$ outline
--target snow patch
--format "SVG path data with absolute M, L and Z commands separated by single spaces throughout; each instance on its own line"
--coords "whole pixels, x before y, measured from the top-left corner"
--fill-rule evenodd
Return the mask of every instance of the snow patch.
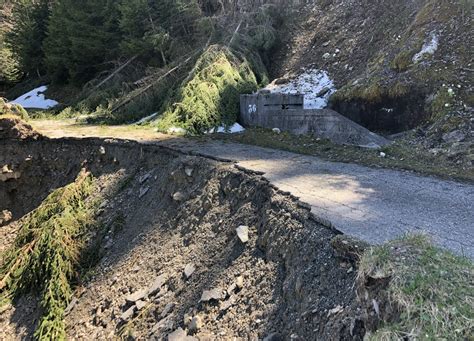
M 417 53 L 413 58 L 413 62 L 416 63 L 420 62 L 426 55 L 433 55 L 437 50 L 439 46 L 439 38 L 434 32 L 431 36 L 431 41 L 425 42 L 420 52 Z
M 327 107 L 330 96 L 336 92 L 333 80 L 331 79 L 326 71 L 316 69 L 312 69 L 304 72 L 290 81 L 288 84 L 278 84 L 273 83 L 264 88 L 272 93 L 295 94 L 304 94 L 304 109 L 322 109 Z
M 230 134 L 241 133 L 245 131 L 245 128 L 240 125 L 241 124 L 236 123 L 235 124 L 229 127 L 222 126 L 215 128 L 211 129 L 208 133 L 210 134 L 219 133 L 226 133 Z
M 47 86 L 41 86 L 27 93 L 12 101 L 10 103 L 19 104 L 25 108 L 48 109 L 52 108 L 59 104 L 58 102 L 50 99 L 46 99 L 44 93 L 47 90 Z

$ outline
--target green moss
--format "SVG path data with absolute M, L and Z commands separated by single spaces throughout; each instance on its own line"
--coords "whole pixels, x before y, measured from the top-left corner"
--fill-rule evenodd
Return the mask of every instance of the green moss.
M 163 131 L 173 126 L 181 127 L 192 134 L 200 134 L 212 128 L 222 124 L 229 125 L 236 121 L 239 110 L 239 95 L 243 93 L 249 93 L 256 90 L 258 86 L 255 75 L 247 61 L 240 59 L 228 49 L 220 46 L 212 46 L 200 57 L 191 76 L 183 84 L 174 104 L 169 107 L 158 122 L 158 128 Z
M 38 292 L 41 296 L 41 307 L 43 313 L 34 337 L 39 340 L 65 340 L 66 336 L 64 319 L 64 311 L 72 297 L 71 281 L 76 277 L 76 267 L 78 263 L 82 246 L 81 236 L 86 228 L 93 222 L 95 204 L 88 199 L 94 188 L 94 182 L 89 173 L 82 171 L 75 182 L 50 194 L 38 208 L 26 216 L 21 222 L 21 227 L 14 244 L 2 257 L 0 265 L 0 299 L 4 302 L 10 298 L 14 298 L 26 292 Z
M 361 259 L 359 269 L 359 279 L 374 278 L 389 278 L 388 297 L 389 302 L 385 303 L 398 308 L 400 315 L 398 319 L 385 321 L 383 326 L 373 334 L 366 335 L 368 340 L 400 340 L 404 339 L 423 340 L 470 340 L 474 326 L 474 292 L 471 287 L 474 280 L 474 267 L 471 261 L 457 256 L 433 246 L 425 236 L 414 235 L 405 237 L 382 246 L 375 247 L 368 250 Z

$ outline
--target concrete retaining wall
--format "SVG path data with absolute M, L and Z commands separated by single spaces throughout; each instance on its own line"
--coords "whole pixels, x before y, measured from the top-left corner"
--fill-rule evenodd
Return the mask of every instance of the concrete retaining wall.
M 278 94 L 260 93 L 256 95 L 241 95 L 241 106 L 240 119 L 242 124 L 247 127 L 278 128 L 283 131 L 287 131 L 296 134 L 311 134 L 318 137 L 329 139 L 335 143 L 356 145 L 374 147 L 387 145 L 389 141 L 359 125 L 336 112 L 328 109 L 314 110 L 303 110 L 304 95 L 286 95 Z

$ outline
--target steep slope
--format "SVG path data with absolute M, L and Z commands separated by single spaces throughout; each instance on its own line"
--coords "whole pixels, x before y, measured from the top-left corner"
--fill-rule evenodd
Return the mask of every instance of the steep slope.
M 275 52 L 274 64 L 270 66 L 273 77 L 285 77 L 302 72 L 302 68 L 314 68 L 328 71 L 339 90 L 332 96 L 330 105 L 339 112 L 371 129 L 389 133 L 397 133 L 423 125 L 425 129 L 419 131 L 428 147 L 442 146 L 447 152 L 453 143 L 465 142 L 464 151 L 472 152 L 473 134 L 473 62 L 469 47 L 473 45 L 472 20 L 472 2 L 452 0 L 448 1 L 416 0 L 412 1 L 381 1 L 375 2 L 355 0 L 348 1 L 334 0 L 308 4 L 298 10 L 283 29 L 283 42 Z

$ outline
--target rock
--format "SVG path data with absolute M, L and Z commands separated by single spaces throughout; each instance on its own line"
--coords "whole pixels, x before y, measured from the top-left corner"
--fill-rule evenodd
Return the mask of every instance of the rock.
M 247 243 L 249 240 L 249 227 L 247 226 L 241 225 L 243 226 L 239 226 L 236 230 L 237 235 L 242 243 Z
M 221 311 L 225 311 L 229 309 L 231 307 L 237 302 L 237 299 L 233 294 L 229 299 L 221 303 L 220 308 Z
M 444 134 L 442 137 L 443 141 L 444 141 L 447 143 L 461 142 L 462 141 L 466 138 L 466 136 L 463 132 L 459 130 L 455 130 L 455 131 L 448 133 Z
M 317 97 L 323 97 L 327 95 L 331 90 L 330 88 L 326 87 L 322 89 L 317 95 Z
M 287 78 L 286 78 L 282 77 L 284 78 L 279 78 L 275 79 L 273 83 L 276 85 L 283 85 L 288 83 L 291 81 Z
M 278 128 L 274 128 L 272 129 L 273 133 L 277 134 L 281 134 L 281 129 Z
M 139 183 L 142 184 L 148 180 L 151 176 L 151 175 L 152 174 L 148 173 L 144 175 L 139 178 Z
M 181 192 L 177 192 L 173 194 L 172 197 L 174 201 L 180 202 L 185 200 L 185 195 Z
M 12 214 L 11 212 L 7 210 L 4 210 L 0 212 L 0 225 L 2 225 L 8 223 L 12 218 Z
M 189 167 L 185 167 L 185 173 L 188 177 L 192 177 L 193 171 L 194 171 L 193 168 Z
M 148 187 L 143 187 L 145 188 L 141 188 L 139 194 L 139 199 L 143 198 L 149 191 L 151 189 Z
M 174 308 L 175 307 L 175 303 L 168 303 L 163 310 L 161 314 L 162 319 L 163 318 L 167 316 Z
M 178 127 L 172 127 L 168 129 L 167 133 L 173 135 L 186 135 L 187 131 L 185 129 Z
M 244 280 L 243 276 L 239 276 L 238 278 L 237 276 L 236 282 L 237 283 L 235 283 L 238 288 L 241 289 L 243 288 L 244 284 Z
M 191 336 L 188 336 L 186 332 L 181 328 L 179 328 L 172 333 L 168 335 L 168 341 L 200 341 L 196 338 Z
M 138 311 L 139 311 L 146 307 L 147 303 L 146 301 L 140 300 L 135 303 L 135 304 Z
M 280 334 L 277 333 L 273 333 L 269 335 L 264 338 L 263 341 L 283 341 L 283 339 Z
M 385 158 L 386 157 L 386 153 L 382 152 L 379 153 L 381 154 L 379 154 L 381 158 Z
M 331 58 L 331 54 L 329 53 L 325 53 L 322 57 L 323 59 L 327 59 Z
M 70 314 L 71 310 L 72 311 L 79 301 L 76 297 L 74 297 L 64 311 L 64 315 L 66 316 Z
M 221 290 L 217 288 L 209 290 L 206 291 L 203 291 L 200 301 L 202 302 L 206 302 L 214 300 L 218 301 L 224 299 L 223 294 Z
M 0 181 L 5 182 L 12 179 L 15 180 L 19 179 L 21 177 L 21 173 L 18 171 L 14 171 L 9 168 L 8 165 L 4 165 L 6 166 L 3 166 L 1 171 L 0 172 Z
M 192 263 L 190 263 L 185 266 L 184 273 L 187 279 L 188 279 L 192 276 L 196 269 L 195 265 Z
M 148 296 L 148 290 L 144 289 L 137 291 L 134 293 L 130 295 L 129 295 L 125 298 L 127 302 L 134 303 L 140 300 L 142 300 Z
M 343 311 L 345 309 L 341 306 L 339 305 L 334 308 L 330 310 L 329 309 L 328 316 L 328 317 L 339 314 L 339 313 Z
M 132 318 L 134 313 L 136 309 L 136 306 L 134 305 L 124 312 L 120 317 L 121 320 L 123 321 L 127 321 L 131 318 Z
M 188 327 L 190 333 L 194 333 L 193 334 L 197 332 L 203 327 L 203 323 L 202 318 L 198 315 L 194 317 L 193 318 Z
M 160 291 L 161 287 L 166 283 L 168 278 L 167 274 L 162 274 L 155 279 L 152 285 L 148 288 L 147 292 L 147 296 L 151 296 L 155 294 Z
M 107 154 L 106 153 L 105 147 L 101 146 L 99 149 L 99 154 L 103 155 Z

